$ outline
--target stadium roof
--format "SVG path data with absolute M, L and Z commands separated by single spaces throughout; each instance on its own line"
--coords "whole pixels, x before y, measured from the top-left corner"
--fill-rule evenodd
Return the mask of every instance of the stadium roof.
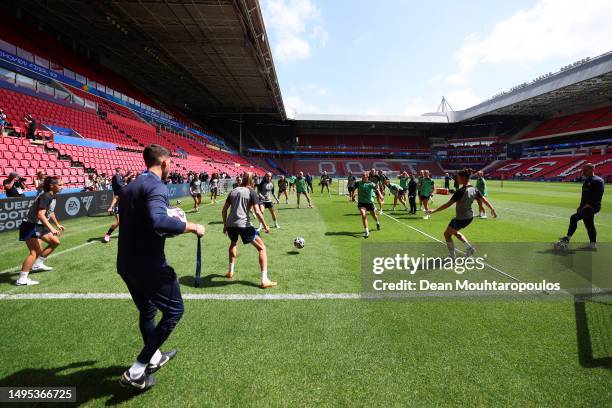
M 612 51 L 572 67 L 564 69 L 533 82 L 516 87 L 512 91 L 503 93 L 468 109 L 451 113 L 451 121 L 457 122 L 486 115 L 503 115 L 540 116 L 546 117 L 562 113 L 569 113 L 589 109 L 595 106 L 610 104 L 612 100 Z
M 166 104 L 171 104 L 182 110 L 186 105 L 195 113 L 245 113 L 268 114 L 284 119 L 285 111 L 258 0 L 98 0 L 88 1 L 66 0 L 58 1 L 36 0 L 19 0 L 13 2 L 14 8 L 20 8 L 55 30 L 81 42 L 107 59 L 110 65 L 143 91 Z
M 324 114 L 296 114 L 295 120 L 302 122 L 323 122 L 327 121 L 340 122 L 361 122 L 400 123 L 448 123 L 448 117 L 444 114 L 430 114 L 419 116 L 393 115 L 346 115 Z

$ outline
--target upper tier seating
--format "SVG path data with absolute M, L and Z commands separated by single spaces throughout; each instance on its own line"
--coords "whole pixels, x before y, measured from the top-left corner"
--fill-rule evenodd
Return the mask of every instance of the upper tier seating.
M 49 100 L 35 97 L 6 89 L 0 87 L 0 100 L 10 122 L 21 127 L 25 126 L 22 120 L 24 114 L 32 113 L 39 125 L 44 124 L 55 125 L 72 129 L 87 138 L 102 140 L 124 146 L 137 146 L 137 144 L 129 140 L 116 129 L 102 120 L 94 111 L 75 105 L 67 106 L 58 103 L 54 103 Z
M 298 148 L 303 149 L 329 150 L 333 151 L 338 150 L 344 151 L 353 149 L 357 151 L 403 150 L 429 150 L 430 146 L 426 139 L 419 136 L 402 136 L 374 135 L 369 134 L 365 135 L 303 135 L 299 136 Z
M 124 106 L 111 102 L 105 99 L 92 94 L 80 89 L 68 86 L 66 87 L 69 91 L 79 97 L 97 103 L 100 110 L 107 113 L 113 113 L 120 116 L 131 119 L 136 120 L 140 120 L 138 116 L 128 108 Z
M 542 122 L 537 128 L 521 137 L 523 140 L 543 137 L 580 131 L 585 131 L 612 126 L 612 106 L 574 114 L 555 118 Z

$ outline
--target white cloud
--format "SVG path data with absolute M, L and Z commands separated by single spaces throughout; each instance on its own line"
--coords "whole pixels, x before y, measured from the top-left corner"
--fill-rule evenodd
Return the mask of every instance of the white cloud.
M 328 37 L 327 32 L 322 24 L 320 9 L 310 0 L 268 0 L 263 3 L 263 11 L 267 28 L 272 34 L 274 41 L 272 48 L 275 59 L 283 63 L 295 62 L 307 58 L 311 55 L 313 43 L 318 43 L 325 47 Z
M 409 102 L 405 107 L 403 113 L 405 115 L 414 116 L 418 116 L 428 112 L 436 111 L 436 106 L 434 101 L 426 102 L 423 97 L 419 96 L 410 100 Z
M 283 98 L 286 112 L 288 118 L 295 118 L 296 114 L 313 113 L 318 113 L 323 112 L 321 108 L 314 104 L 306 101 L 299 96 L 293 95 Z
M 451 85 L 461 85 L 466 83 L 470 74 L 481 64 L 490 64 L 537 63 L 552 57 L 562 57 L 570 60 L 600 54 L 609 50 L 612 33 L 612 0 L 541 0 L 530 9 L 518 11 L 512 16 L 496 24 L 492 31 L 484 37 L 474 33 L 467 36 L 462 47 L 456 52 L 457 70 L 446 78 Z
M 475 94 L 474 91 L 469 88 L 462 88 L 449 92 L 446 96 L 447 102 L 449 103 L 453 110 L 461 110 L 466 109 L 479 103 L 484 99 Z

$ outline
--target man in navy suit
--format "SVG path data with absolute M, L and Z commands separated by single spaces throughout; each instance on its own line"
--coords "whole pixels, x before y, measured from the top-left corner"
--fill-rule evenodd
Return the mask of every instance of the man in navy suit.
M 120 196 L 120 217 L 121 221 L 117 257 L 117 271 L 124 281 L 140 314 L 140 329 L 144 342 L 144 346 L 133 365 L 124 372 L 120 382 L 123 386 L 132 387 L 142 390 L 152 387 L 156 382 L 153 374 L 176 355 L 176 349 L 163 354 L 159 349 L 169 336 L 184 312 L 183 302 L 177 277 L 172 267 L 167 264 L 164 252 L 165 236 L 191 232 L 200 237 L 205 233 L 202 225 L 185 222 L 168 215 L 169 202 L 167 186 L 163 182 L 170 172 L 171 160 L 169 150 L 159 145 L 151 145 L 144 149 L 143 156 L 147 169 L 133 182 L 121 189 Z M 162 317 L 156 326 L 155 321 L 157 310 L 162 311 Z

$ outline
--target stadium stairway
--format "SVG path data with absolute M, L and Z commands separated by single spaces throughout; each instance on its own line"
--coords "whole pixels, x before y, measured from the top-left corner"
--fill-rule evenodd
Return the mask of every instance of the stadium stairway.
M 1 137 L 0 142 L 0 179 L 4 180 L 11 172 L 16 172 L 25 178 L 28 189 L 34 189 L 34 180 L 37 171 L 42 170 L 48 175 L 54 175 L 61 176 L 65 184 L 64 188 L 75 188 L 82 187 L 86 176 L 84 165 L 72 161 L 70 157 L 62 157 L 58 151 L 53 149 L 46 149 L 45 145 L 33 143 L 29 139 L 9 137 Z

